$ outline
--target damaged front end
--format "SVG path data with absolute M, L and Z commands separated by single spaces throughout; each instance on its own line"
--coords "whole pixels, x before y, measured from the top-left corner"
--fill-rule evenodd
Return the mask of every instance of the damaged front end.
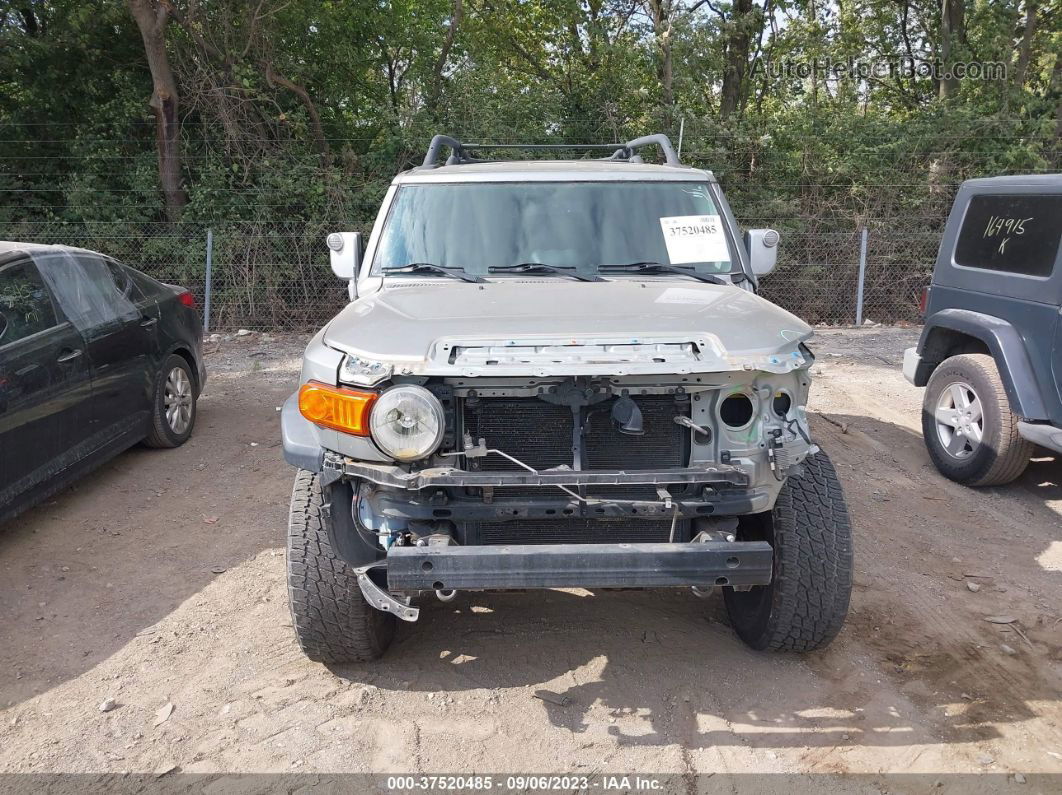
M 779 239 L 776 231 L 747 229 L 744 238 L 712 174 L 680 165 L 664 135 L 636 139 L 604 160 L 513 163 L 467 157 L 466 144 L 436 135 L 423 166 L 395 179 L 364 248 L 354 234 L 329 239 L 335 273 L 349 280 L 350 301 L 307 347 L 299 392 L 282 409 L 285 458 L 297 468 L 288 532 L 289 592 L 296 635 L 309 657 L 326 662 L 374 660 L 391 643 L 397 619 L 417 620 L 416 595 L 428 592 L 447 602 L 460 590 L 689 587 L 700 597 L 718 588 L 737 634 L 753 649 L 811 650 L 831 641 L 846 611 L 851 571 L 850 528 L 835 471 L 811 440 L 805 412 L 813 357 L 805 345 L 813 330 L 798 317 L 758 295 L 759 279 L 774 267 Z M 666 165 L 656 167 L 633 157 L 635 148 L 652 144 L 664 149 Z M 440 147 L 452 149 L 446 166 L 437 164 Z M 784 559 L 785 578 L 773 573 Z
M 409 597 L 426 589 L 444 596 L 454 589 L 515 589 L 577 586 L 592 587 L 729 586 L 743 588 L 771 581 L 771 548 L 761 542 L 735 540 L 739 516 L 770 511 L 784 480 L 813 449 L 804 410 L 809 384 L 810 353 L 801 345 L 799 367 L 780 372 L 749 370 L 669 375 L 391 378 L 392 387 L 414 384 L 434 396 L 442 413 L 443 431 L 437 451 L 424 459 L 407 463 L 368 460 L 334 450 L 323 453 L 322 481 L 350 484 L 350 513 L 355 533 L 377 539 L 382 561 L 349 555 L 368 602 L 409 621 L 417 617 Z

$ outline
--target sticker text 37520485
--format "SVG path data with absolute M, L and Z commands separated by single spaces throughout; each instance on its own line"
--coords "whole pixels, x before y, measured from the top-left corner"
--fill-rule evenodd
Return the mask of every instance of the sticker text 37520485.
M 677 216 L 660 218 L 661 227 L 671 264 L 706 262 L 730 262 L 730 256 L 720 217 L 716 215 L 702 215 L 698 216 Z

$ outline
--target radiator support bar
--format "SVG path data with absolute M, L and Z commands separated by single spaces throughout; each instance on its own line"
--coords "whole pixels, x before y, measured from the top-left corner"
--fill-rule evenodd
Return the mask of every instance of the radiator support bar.
M 340 475 L 361 478 L 380 485 L 396 488 L 416 490 L 432 487 L 447 487 L 593 485 L 666 484 L 696 484 L 727 486 L 741 488 L 749 486 L 749 475 L 734 465 L 695 465 L 690 467 L 652 470 L 590 470 L 576 471 L 567 467 L 559 467 L 534 473 L 523 471 L 467 471 L 451 467 L 436 467 L 410 472 L 394 465 L 369 463 L 326 452 L 322 468 Z

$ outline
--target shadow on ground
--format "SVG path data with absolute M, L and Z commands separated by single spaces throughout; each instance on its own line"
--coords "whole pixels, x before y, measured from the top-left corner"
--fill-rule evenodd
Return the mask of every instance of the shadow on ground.
M 1058 572 L 1029 569 L 1051 541 L 1059 518 L 1043 501 L 1055 498 L 1062 469 L 1055 461 L 1035 461 L 1023 479 L 1005 488 L 976 492 L 944 480 L 929 464 L 919 433 L 865 416 L 833 415 L 849 431 L 815 420 L 818 441 L 836 461 L 850 499 L 856 533 L 857 573 L 852 612 L 840 639 L 825 651 L 804 656 L 758 654 L 743 647 L 727 625 L 720 598 L 702 602 L 686 591 L 562 591 L 459 594 L 458 601 L 443 605 L 429 598 L 416 625 L 401 625 L 395 647 L 376 667 L 337 667 L 336 675 L 382 688 L 450 693 L 473 689 L 527 688 L 528 710 L 540 700 L 553 725 L 579 734 L 602 727 L 626 745 L 795 747 L 878 746 L 975 742 L 1000 738 L 998 724 L 1019 723 L 1040 716 L 1034 705 L 1059 702 L 1059 683 L 1049 664 L 1060 656 L 1057 632 L 1036 622 L 1028 608 L 1015 613 L 1035 649 L 1009 658 L 999 652 L 999 636 L 1020 644 L 1017 636 L 982 620 L 982 611 L 1027 608 L 1020 593 L 977 604 L 964 584 L 963 567 L 947 561 L 995 556 L 1000 584 L 1018 575 L 1058 594 Z M 995 520 L 981 516 L 974 527 L 965 515 L 985 505 L 1007 513 L 1009 502 L 1033 514 L 1042 538 L 1011 544 L 997 533 Z M 879 498 L 879 482 L 893 489 L 893 497 Z M 941 600 L 934 591 L 955 592 L 955 601 Z M 989 576 L 980 580 L 988 590 L 995 583 Z
M 957 558 L 998 560 L 998 583 L 1019 577 L 1058 595 L 1058 573 L 1030 569 L 1057 532 L 1057 516 L 1031 493 L 1050 498 L 1061 470 L 1055 461 L 1036 461 L 1022 480 L 1006 488 L 977 493 L 946 481 L 930 468 L 919 436 L 902 427 L 860 416 L 835 416 L 850 432 L 816 421 L 817 440 L 837 463 L 850 500 L 856 534 L 857 584 L 847 627 L 832 648 L 805 656 L 760 654 L 743 647 L 729 629 L 719 596 L 704 602 L 682 591 L 517 592 L 460 595 L 453 604 L 424 601 L 420 623 L 400 626 L 395 648 L 376 666 L 335 668 L 337 676 L 387 689 L 450 693 L 474 689 L 526 688 L 528 709 L 533 709 L 536 688 L 550 691 L 539 698 L 554 726 L 579 734 L 603 726 L 623 744 L 637 746 L 681 743 L 693 749 L 735 744 L 769 748 L 826 747 L 848 744 L 885 747 L 982 741 L 1000 737 L 998 726 L 1039 717 L 1038 704 L 1058 704 L 1060 689 L 1051 661 L 1060 658 L 1057 631 L 1037 621 L 1021 593 L 975 602 Z M 969 521 L 965 513 L 983 505 L 1007 512 L 1007 500 L 1036 515 L 1041 537 L 1018 544 L 1003 540 L 992 517 Z M 1000 637 L 1019 645 L 1018 636 L 983 620 L 984 611 L 1015 612 L 1034 649 L 1009 657 L 1000 652 Z M 893 489 L 892 497 L 881 497 L 880 482 Z M 997 580 L 982 578 L 987 593 Z
M 226 393 L 223 380 L 208 386 L 207 396 L 200 401 L 196 432 L 185 446 L 172 450 L 130 449 L 52 499 L 0 526 L 0 671 L 0 706 L 9 706 L 81 674 L 127 644 L 138 632 L 156 623 L 225 570 L 278 543 L 285 523 L 291 473 L 278 456 L 275 406 L 291 390 L 270 385 L 254 391 Z
M 834 458 L 849 496 L 856 534 L 857 566 L 853 608 L 846 628 L 831 648 L 806 656 L 759 654 L 744 647 L 728 628 L 719 597 L 701 601 L 686 591 L 560 591 L 464 594 L 448 605 L 425 597 L 420 623 L 400 626 L 395 645 L 378 664 L 333 668 L 336 677 L 393 692 L 433 693 L 439 722 L 461 718 L 460 694 L 484 690 L 499 710 L 526 709 L 530 725 L 544 714 L 553 727 L 593 740 L 607 733 L 621 746 L 735 747 L 832 749 L 840 745 L 895 747 L 965 743 L 999 738 L 1001 726 L 1021 724 L 1058 707 L 1060 649 L 1054 624 L 1037 624 L 1040 601 L 1060 604 L 1058 572 L 1045 571 L 1035 560 L 1059 537 L 1058 515 L 1047 504 L 1059 486 L 1057 462 L 1037 461 L 1018 485 L 977 493 L 949 483 L 932 471 L 917 433 L 863 416 L 831 415 L 850 431 L 813 419 L 815 438 Z M 247 394 L 231 385 L 203 404 L 202 425 L 192 443 L 174 452 L 135 450 L 0 534 L 0 669 L 24 674 L 0 678 L 0 704 L 22 700 L 93 667 L 210 583 L 215 574 L 279 543 L 286 517 L 291 472 L 278 458 L 275 407 L 288 391 L 282 386 Z M 1008 657 L 999 652 L 1002 628 L 982 620 L 986 611 L 1012 613 L 1029 637 L 1029 650 L 1016 635 L 1005 637 L 1020 653 Z M 968 592 L 958 555 L 980 568 L 992 565 L 980 594 Z M 251 628 L 241 627 L 252 649 L 288 654 L 288 646 L 264 649 Z M 431 703 L 394 699 L 407 709 L 431 715 Z

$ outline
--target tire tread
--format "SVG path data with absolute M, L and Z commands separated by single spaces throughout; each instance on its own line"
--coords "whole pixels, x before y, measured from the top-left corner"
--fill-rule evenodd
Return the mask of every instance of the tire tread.
M 292 622 L 300 647 L 311 660 L 326 663 L 363 662 L 379 658 L 390 643 L 394 630 L 394 617 L 380 613 L 370 606 L 363 597 L 354 571 L 332 548 L 325 523 L 329 510 L 317 474 L 299 469 L 293 486 L 287 538 L 287 579 Z
M 827 646 L 840 632 L 848 612 L 853 577 L 853 550 L 851 526 L 843 491 L 835 470 L 827 456 L 821 452 L 805 459 L 801 476 L 790 478 L 782 488 L 772 513 L 774 553 L 776 557 L 769 616 L 763 627 L 744 626 L 735 621 L 736 614 L 731 610 L 731 620 L 742 639 L 756 650 L 806 652 Z M 728 606 L 743 595 L 726 591 Z

